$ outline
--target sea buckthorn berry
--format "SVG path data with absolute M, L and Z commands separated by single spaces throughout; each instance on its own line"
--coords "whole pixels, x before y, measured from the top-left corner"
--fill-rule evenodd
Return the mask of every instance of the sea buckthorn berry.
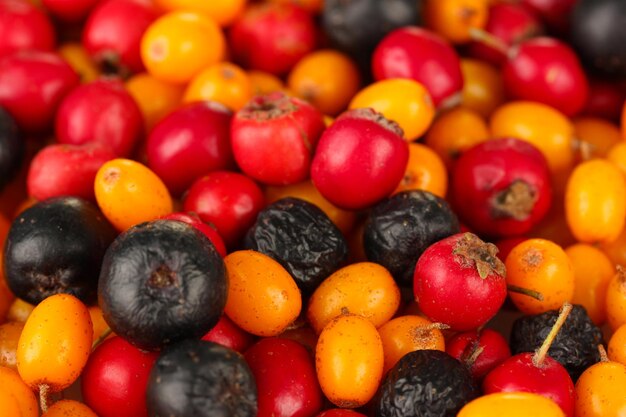
M 598 159 L 594 159 L 580 164 L 575 168 L 570 177 L 567 184 L 565 199 L 565 213 L 569 227 L 576 238 L 581 242 L 590 243 L 604 242 L 616 240 L 624 227 L 626 216 L 626 181 L 623 173 L 609 161 Z
M 17 363 L 16 352 L 20 335 L 24 326 L 24 323 L 14 322 L 8 322 L 0 325 L 0 366 L 8 367 L 13 369 L 17 369 Z
M 268 256 L 252 250 L 244 250 L 231 253 L 224 258 L 228 275 L 229 286 L 227 302 L 225 312 L 232 321 L 244 330 L 255 335 L 264 336 L 275 336 L 283 332 L 299 315 L 302 307 L 302 299 L 299 289 L 291 276 L 279 263 Z
M 508 417 L 527 417 L 530 412 L 535 416 L 540 417 L 566 417 L 565 414 L 557 404 L 550 399 L 538 394 L 523 392 L 502 392 L 482 396 L 470 402 L 461 409 L 457 417 L 498 417 L 506 415 Z
M 4 390 L 0 390 L 0 407 L 5 415 L 12 417 L 20 417 L 22 416 L 17 399 L 9 392 Z
M 318 143 L 311 167 L 311 175 L 313 183 L 323 196 L 331 202 L 341 208 L 354 210 L 368 207 L 381 200 L 393 192 L 403 177 L 408 159 L 408 143 L 402 138 L 402 130 L 398 125 L 371 109 L 356 109 L 344 113 L 328 128 L 324 132 Z
M 145 130 L 148 134 L 155 125 L 167 115 L 179 106 L 183 96 L 184 90 L 183 86 L 159 80 L 159 79 L 148 73 L 141 73 L 133 76 L 126 81 L 125 86 L 127 90 L 133 98 L 138 106 L 143 116 Z
M 17 371 L 0 365 L 0 391 L 11 396 L 17 403 L 20 414 L 15 414 L 16 416 L 23 417 L 39 417 L 39 405 L 36 396 L 29 386 L 21 379 Z M 4 401 L 7 402 L 12 402 L 11 400 L 7 400 L 5 396 Z M 0 409 L 4 411 L 5 407 Z
M 318 333 L 332 320 L 336 317 L 346 313 L 356 314 L 370 320 L 374 326 L 379 327 L 390 320 L 398 309 L 400 302 L 400 291 L 389 271 L 380 265 L 369 262 L 361 262 L 352 264 L 338 270 L 323 281 L 310 298 L 308 305 L 307 318 L 314 330 Z
M 417 350 L 436 350 L 445 351 L 445 344 L 444 337 L 440 329 L 441 325 L 435 324 L 423 317 L 412 315 L 407 315 L 394 318 L 381 326 L 378 330 L 383 345 L 384 359 L 384 371 L 385 373 L 390 369 L 405 355 L 410 352 Z
M 607 255 L 614 265 L 626 265 L 626 226 L 615 241 L 601 243 L 597 246 Z
M 471 38 L 472 29 L 482 29 L 487 24 L 489 0 L 426 0 L 424 7 L 424 19 L 428 27 L 432 29 L 452 42 L 457 43 L 467 43 Z
M 616 274 L 610 280 L 607 288 L 606 297 L 606 310 L 607 320 L 612 330 L 614 330 L 626 323 L 626 275 L 624 269 L 618 266 Z
M 248 70 L 247 73 L 252 86 L 253 96 L 264 95 L 285 90 L 285 86 L 282 80 L 276 76 L 267 72 L 256 70 Z
M 504 103 L 505 97 L 503 81 L 500 72 L 494 67 L 480 60 L 468 59 L 461 59 L 461 66 L 462 74 L 464 82 L 461 105 L 480 114 L 485 118 L 490 116 L 492 112 Z
M 608 284 L 615 273 L 615 269 L 610 259 L 599 249 L 588 244 L 579 243 L 566 248 L 565 252 L 571 261 L 574 271 L 575 282 L 572 303 L 581 305 L 586 308 L 587 313 L 596 325 L 602 325 L 606 320 L 606 293 Z
M 89 407 L 79 402 L 74 400 L 65 399 L 58 401 L 48 408 L 46 412 L 41 417 L 98 417 Z
M 425 145 L 435 151 L 444 162 L 448 169 L 452 168 L 456 160 L 463 152 L 476 145 L 489 139 L 490 135 L 487 124 L 481 115 L 472 110 L 462 107 L 458 107 L 447 112 L 440 114 L 435 120 L 425 136 Z
M 409 143 L 409 158 L 404 176 L 394 193 L 398 193 L 403 191 L 416 190 L 427 191 L 442 198 L 446 196 L 448 185 L 448 176 L 444 162 L 438 154 L 429 147 L 419 143 Z
M 235 159 L 242 171 L 252 178 L 260 182 L 272 185 L 285 185 L 297 183 L 308 178 L 312 156 L 318 140 L 325 128 L 322 114 L 310 104 L 297 98 L 290 97 L 280 92 L 262 96 L 257 96 L 235 115 L 231 127 L 231 144 Z
M 610 148 L 605 158 L 612 163 L 618 168 L 626 175 L 626 141 L 621 141 Z
M 163 81 L 182 84 L 187 82 L 206 67 L 221 61 L 225 53 L 225 41 L 224 36 L 218 25 L 209 17 L 196 12 L 184 11 L 175 11 L 163 15 L 151 24 L 144 34 L 141 43 L 141 57 L 149 73 Z
M 344 408 L 354 408 L 362 406 L 372 399 L 378 388 L 383 373 L 384 357 L 382 341 L 374 325 L 367 319 L 358 315 L 350 314 L 345 314 L 336 317 L 325 326 L 319 338 L 316 348 L 316 367 L 318 379 L 323 392 L 330 401 L 337 406 Z
M 581 143 L 579 145 L 582 159 L 590 159 L 595 157 L 600 158 L 606 157 L 610 150 L 618 144 L 622 143 L 622 138 L 620 130 L 618 126 L 606 120 L 599 117 L 580 117 L 573 121 L 576 137 Z
M 35 306 L 25 301 L 18 298 L 15 298 L 11 305 L 7 314 L 7 321 L 15 321 L 25 323 L 27 319 L 30 315 Z
M 167 11 L 180 10 L 189 10 L 206 15 L 213 19 L 220 25 L 224 27 L 230 25 L 242 12 L 248 0 L 233 0 L 209 1 L 209 2 L 193 0 L 155 0 L 156 5 L 162 9 Z
M 360 74 L 355 63 L 346 55 L 334 50 L 322 50 L 311 53 L 300 60 L 290 72 L 287 83 L 288 88 L 298 97 L 309 102 L 323 113 L 334 116 L 345 109 L 354 95 L 358 92 L 360 84 Z
M 626 366 L 626 322 L 616 329 L 609 341 L 607 350 L 608 358 L 612 361 L 618 362 Z
M 350 109 L 370 108 L 382 114 L 388 119 L 396 122 L 402 128 L 405 138 L 410 141 L 418 138 L 429 129 L 435 114 L 435 110 L 429 93 L 423 85 L 415 81 L 407 79 L 389 79 L 376 82 L 363 89 L 355 95 L 349 105 Z
M 183 100 L 184 102 L 203 101 L 209 100 L 219 102 L 233 111 L 238 111 L 253 97 L 253 86 L 246 72 L 236 65 L 226 62 L 221 62 L 208 67 L 200 72 L 189 82 Z
M 324 0 L 268 0 L 271 2 L 279 3 L 283 4 L 288 3 L 294 4 L 312 13 L 318 13 L 322 11 L 324 7 Z
M 83 46 L 79 43 L 71 42 L 66 42 L 58 48 L 58 53 L 74 70 L 79 76 L 81 82 L 86 83 L 94 81 L 101 76 L 100 70 L 88 54 Z
M 52 392 L 59 392 L 70 386 L 80 375 L 86 363 L 91 351 L 93 332 L 91 320 L 87 307 L 76 298 L 68 294 L 57 294 L 49 297 L 43 301 L 35 308 L 25 324 L 18 343 L 17 354 L 17 367 L 20 375 L 24 382 L 34 390 L 38 390 L 45 385 Z
M 155 219 L 173 211 L 173 202 L 166 187 L 157 175 L 144 165 L 128 159 L 114 159 L 104 164 L 98 171 L 95 181 L 95 193 L 98 204 L 103 213 L 107 218 L 118 230 L 123 231 L 136 224 Z
M 623 389 L 626 383 L 626 365 L 616 362 L 605 362 L 604 361 L 595 364 L 588 368 L 581 376 L 576 384 L 576 402 L 575 415 L 578 417 L 597 417 L 620 416 L 626 408 L 626 398 Z
M 529 295 L 514 292 L 510 294 L 511 299 L 517 308 L 525 314 L 537 314 L 560 308 L 564 302 L 571 301 L 574 295 L 575 276 L 572 264 L 564 250 L 553 242 L 547 240 L 534 238 L 526 240 L 513 248 L 507 257 L 505 262 L 507 271 L 506 280 L 508 285 L 536 292 L 539 300 Z

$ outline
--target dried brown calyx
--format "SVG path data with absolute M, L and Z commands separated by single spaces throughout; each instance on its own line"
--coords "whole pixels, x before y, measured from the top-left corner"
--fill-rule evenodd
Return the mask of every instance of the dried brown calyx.
M 459 258 L 461 263 L 465 266 L 475 266 L 480 277 L 484 279 L 489 275 L 493 273 L 502 277 L 506 276 L 506 271 L 504 263 L 497 257 L 498 249 L 494 244 L 484 242 L 477 236 L 471 233 L 465 233 L 463 237 L 457 242 L 452 254 Z
M 535 189 L 523 180 L 515 180 L 510 186 L 495 195 L 491 201 L 492 213 L 495 218 L 511 218 L 520 221 L 526 220 L 530 215 L 537 201 L 538 197 Z

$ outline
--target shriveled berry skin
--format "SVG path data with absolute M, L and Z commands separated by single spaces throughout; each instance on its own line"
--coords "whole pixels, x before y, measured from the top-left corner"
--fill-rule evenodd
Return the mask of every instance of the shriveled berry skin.
M 455 417 L 460 409 L 467 403 L 481 394 L 466 367 L 460 362 L 444 352 L 436 350 L 417 350 L 406 355 L 389 371 L 382 384 L 374 405 L 376 417 L 404 417 L 408 416 L 431 417 Z
M 0 107 L 0 191 L 8 183 L 12 180 L 17 173 L 23 161 L 25 150 L 24 142 L 19 134 L 17 126 L 14 120 L 4 109 Z
M 148 383 L 147 394 L 148 416 L 153 417 L 255 417 L 257 412 L 257 391 L 254 378 L 248 365 L 240 354 L 230 349 L 212 342 L 197 340 L 185 340 L 164 350 L 152 369 Z
M 183 222 L 167 220 L 156 220 L 135 226 L 120 235 L 110 247 L 103 261 L 98 288 L 99 301 L 105 320 L 115 333 L 141 349 L 154 350 L 180 340 L 202 336 L 216 324 L 225 307 L 228 285 L 222 258 L 208 238 L 201 232 L 192 226 Z
M 460 232 L 460 226 L 456 215 L 451 209 L 446 201 L 427 191 L 413 190 L 398 193 L 375 206 L 372 210 L 366 222 L 363 237 L 364 248 L 368 260 L 378 263 L 388 269 L 400 285 L 411 287 L 416 263 L 421 255 L 429 246 L 442 239 Z
M 252 249 L 269 256 L 279 262 L 291 274 L 299 288 L 305 293 L 312 293 L 321 282 L 339 268 L 346 261 L 348 252 L 347 242 L 340 231 L 321 209 L 311 203 L 295 198 L 284 198 L 264 208 L 257 217 L 256 223 L 250 228 L 245 238 L 244 245 L 246 249 Z
M 604 343 L 603 335 L 600 329 L 591 320 L 582 306 L 574 305 L 572 310 L 548 351 L 548 355 L 563 365 L 575 383 L 584 370 L 595 363 L 601 361 L 597 346 Z M 553 310 L 542 314 L 522 317 L 514 321 L 511 334 L 510 344 L 513 354 L 525 352 L 532 352 L 539 348 L 553 326 L 559 314 L 559 310 Z
M 102 260 L 108 247 L 116 235 L 115 230 L 96 207 L 85 200 L 73 197 L 60 197 L 40 202 L 21 213 L 12 223 L 4 249 L 4 263 L 6 280 L 15 295 L 28 303 L 37 304 L 47 297 L 59 293 L 72 294 L 88 305 L 96 300 L 97 282 Z

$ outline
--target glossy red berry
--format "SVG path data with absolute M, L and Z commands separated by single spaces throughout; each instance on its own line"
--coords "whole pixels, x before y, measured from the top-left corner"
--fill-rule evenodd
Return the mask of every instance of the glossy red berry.
M 365 415 L 349 409 L 333 409 L 324 411 L 314 417 L 366 417 Z
M 158 356 L 157 352 L 144 352 L 133 346 L 120 337 L 114 337 L 105 341 L 92 352 L 82 375 L 81 385 L 84 401 L 99 417 L 148 417 L 145 397 L 148 379 L 152 367 Z
M 311 417 L 321 410 L 323 403 L 323 395 L 317 379 L 314 361 L 310 352 L 302 345 L 290 339 L 278 338 L 264 338 L 247 350 L 244 356 L 256 380 L 258 395 L 258 410 L 257 417 Z
M 235 21 L 230 31 L 230 42 L 235 59 L 246 67 L 264 71 L 277 75 L 284 75 L 302 58 L 314 49 L 316 44 L 316 29 L 311 15 L 302 9 L 290 3 L 283 3 L 271 2 L 267 3 L 250 5 L 241 17 Z
M 82 43 L 87 51 L 95 61 L 101 63 L 105 69 L 112 70 L 124 74 L 140 72 L 145 69 L 140 53 L 141 38 L 148 27 L 158 16 L 157 10 L 149 0 L 105 0 L 94 9 L 84 26 L 82 37 Z
M 121 157 L 128 156 L 133 150 L 143 130 L 143 122 L 142 115 L 136 103 L 124 87 L 123 83 L 115 79 L 102 79 L 77 87 L 62 102 L 56 115 L 55 128 L 56 136 L 59 143 L 76 145 L 90 143 L 94 143 L 111 149 L 116 155 Z
M 16 52 L 29 50 L 50 51 L 54 49 L 56 41 L 56 35 L 51 22 L 47 15 L 38 8 L 31 2 L 27 0 L 4 0 L 0 2 L 0 58 Z
M 323 134 L 319 141 L 311 167 L 311 177 L 315 186 L 325 198 L 338 207 L 355 210 L 366 208 L 378 202 L 392 193 L 398 185 L 404 174 L 409 154 L 408 147 L 400 127 L 371 108 L 353 110 L 343 113 Z
M 503 237 L 520 235 L 527 232 L 544 217 L 551 205 L 552 195 L 549 170 L 545 159 L 539 150 L 527 142 L 513 138 L 503 138 L 480 143 L 461 155 L 455 165 L 451 181 L 451 195 L 461 220 L 478 234 L 493 237 Z
M 474 379 L 480 380 L 495 367 L 509 358 L 511 354 L 507 341 L 499 332 L 491 329 L 483 329 L 479 331 L 470 331 L 456 334 L 446 342 L 446 352 L 468 366 Z
M 27 133 L 42 133 L 47 131 L 52 125 L 56 111 L 61 101 L 80 81 L 76 72 L 58 55 L 53 53 L 33 51 L 11 55 L 0 61 L 0 106 L 4 107 L 14 118 L 21 130 Z
M 387 35 L 377 46 L 372 57 L 372 69 L 375 80 L 381 80 L 395 78 L 408 78 L 419 82 L 427 88 L 436 107 L 457 99 L 463 87 L 463 78 L 458 54 L 450 44 L 436 33 L 417 27 L 405 27 L 394 31 Z
M 471 233 L 460 233 L 444 239 L 430 246 L 421 256 L 416 265 L 414 276 L 414 295 L 421 311 L 432 321 L 449 325 L 452 330 L 463 331 L 476 329 L 489 321 L 498 311 L 504 302 L 507 294 L 507 288 L 505 280 L 505 266 L 496 256 L 497 248 L 492 244 L 484 242 Z
M 215 171 L 197 180 L 191 187 L 185 197 L 183 210 L 197 213 L 203 221 L 212 223 L 229 248 L 235 246 L 255 220 L 258 213 L 264 206 L 264 197 L 260 188 L 253 180 L 242 174 L 224 171 Z
M 596 79 L 591 79 L 589 85 L 589 91 L 588 98 L 582 113 L 585 115 L 594 116 L 616 121 L 620 119 L 624 103 L 626 100 L 626 84 Z
M 68 22 L 70 23 L 79 22 L 85 19 L 93 9 L 101 0 L 41 0 L 42 4 L 48 12 L 56 18 L 63 22 Z
M 522 43 L 510 52 L 509 57 L 503 68 L 503 78 L 505 89 L 513 98 L 540 102 L 551 106 L 568 116 L 573 116 L 580 112 L 586 104 L 588 93 L 588 82 L 579 60 L 574 51 L 567 45 L 555 39 L 543 37 L 528 40 Z
M 562 34 L 566 33 L 569 26 L 569 17 L 573 8 L 577 1 L 578 0 L 522 0 L 521 3 L 530 10 L 535 13 L 547 24 L 555 31 Z
M 237 112 L 233 120 L 231 141 L 235 160 L 243 172 L 257 181 L 272 185 L 287 185 L 301 182 L 308 178 L 313 151 L 325 127 L 322 114 L 313 106 L 297 98 L 289 97 L 280 92 L 259 96 L 250 101 L 243 109 Z
M 235 324 L 224 314 L 220 318 L 217 324 L 206 334 L 202 338 L 202 340 L 214 342 L 232 349 L 241 353 L 243 353 L 255 342 L 255 337 L 240 328 Z
M 45 147 L 36 154 L 29 166 L 27 181 L 28 195 L 39 201 L 52 197 L 69 196 L 74 196 L 89 200 L 95 201 L 94 184 L 97 171 L 104 163 L 117 157 L 112 151 L 97 144 L 72 145 L 53 144 Z
M 202 221 L 197 214 L 193 213 L 176 212 L 161 217 L 161 219 L 170 220 L 177 220 L 189 224 L 204 234 L 213 244 L 215 248 L 222 257 L 225 257 L 227 253 L 224 241 L 214 227 Z
M 149 134 L 146 146 L 148 165 L 163 181 L 173 194 L 179 195 L 186 191 L 195 180 L 212 171 L 232 168 L 234 164 L 230 141 L 230 127 L 232 116 L 231 110 L 215 102 L 203 101 L 190 103 L 172 112 L 157 124 Z

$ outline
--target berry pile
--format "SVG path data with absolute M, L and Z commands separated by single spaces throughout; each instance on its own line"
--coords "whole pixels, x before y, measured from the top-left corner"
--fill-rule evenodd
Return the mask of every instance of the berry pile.
M 626 1 L 615 0 L 0 0 L 0 417 L 624 417 L 626 408 L 626 28 Z

